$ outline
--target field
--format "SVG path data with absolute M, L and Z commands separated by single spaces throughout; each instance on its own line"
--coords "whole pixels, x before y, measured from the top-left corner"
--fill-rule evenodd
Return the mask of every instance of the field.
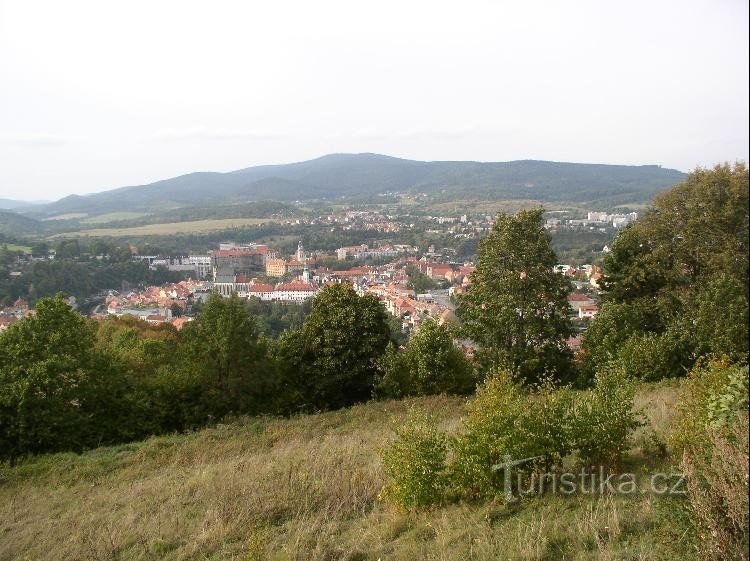
M 448 202 L 432 203 L 425 205 L 424 209 L 437 214 L 484 213 L 490 215 L 494 215 L 501 211 L 508 213 L 514 213 L 519 210 L 533 208 L 539 208 L 544 207 L 546 211 L 566 209 L 576 209 L 575 205 L 562 206 L 558 204 L 529 199 L 525 200 L 483 201 L 461 200 Z
M 227 219 L 205 220 L 152 224 L 142 226 L 123 228 L 97 228 L 59 234 L 53 237 L 103 237 L 108 236 L 115 237 L 161 235 L 165 235 L 185 233 L 202 233 L 271 222 L 276 220 L 268 218 L 233 218 Z
M 147 213 L 123 211 L 121 212 L 111 212 L 94 216 L 81 220 L 82 223 L 89 224 L 103 224 L 109 222 L 120 220 L 126 220 L 138 218 L 145 216 L 147 216 Z
M 665 499 L 647 494 L 627 497 L 608 495 L 547 496 L 524 499 L 515 508 L 492 502 L 454 504 L 412 513 L 398 511 L 377 499 L 385 479 L 377 452 L 392 434 L 390 429 L 402 421 L 409 406 L 418 405 L 435 413 L 445 430 L 454 431 L 464 410 L 464 400 L 457 398 L 435 397 L 413 400 L 372 403 L 335 412 L 284 419 L 240 419 L 195 433 L 153 438 L 143 442 L 94 450 L 83 455 L 61 454 L 40 457 L 14 467 L 0 468 L 0 560 L 22 559 L 45 560 L 91 559 L 96 560 L 351 560 L 591 560 L 691 560 L 696 559 L 670 520 L 662 515 Z M 627 467 L 644 479 L 665 460 L 653 459 L 645 444 L 663 436 L 668 429 L 676 393 L 674 386 L 650 387 L 637 398 L 649 422 L 636 436 L 627 460 Z
M 31 247 L 29 246 L 20 245 L 9 243 L 0 243 L 0 247 L 5 246 L 8 250 L 13 251 L 22 251 L 27 252 L 31 251 Z

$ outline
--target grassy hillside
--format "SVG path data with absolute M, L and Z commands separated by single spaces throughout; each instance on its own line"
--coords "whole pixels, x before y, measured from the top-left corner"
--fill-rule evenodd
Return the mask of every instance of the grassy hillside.
M 227 173 L 206 172 L 194 173 L 145 185 L 121 188 L 85 196 L 72 195 L 34 210 L 49 215 L 83 212 L 91 215 L 114 212 L 150 212 L 178 207 L 268 200 L 285 201 L 366 197 L 386 192 L 427 192 L 441 200 L 470 199 L 477 200 L 536 199 L 546 202 L 574 202 L 612 205 L 647 202 L 658 192 L 684 179 L 682 172 L 654 166 L 626 166 L 535 161 L 491 162 L 426 162 L 409 160 L 374 154 L 334 154 L 308 161 L 281 165 L 252 167 Z
M 413 513 L 398 512 L 377 499 L 384 480 L 377 452 L 412 404 L 433 411 L 445 429 L 454 431 L 465 408 L 460 398 L 433 397 L 407 401 L 373 403 L 331 413 L 284 419 L 244 419 L 191 434 L 153 438 L 144 442 L 94 450 L 83 455 L 61 454 L 40 457 L 12 468 L 5 466 L 0 473 L 0 560 L 23 559 L 45 560 L 92 559 L 383 560 L 387 559 L 496 560 L 694 559 L 673 521 L 663 515 L 667 499 L 647 494 L 635 496 L 548 496 L 523 500 L 516 508 L 493 503 L 459 504 Z M 670 461 L 658 459 L 652 447 L 668 430 L 676 394 L 674 386 L 650 386 L 637 398 L 648 422 L 637 434 L 625 465 L 644 479 Z
M 16 236 L 36 233 L 42 229 L 42 225 L 37 220 L 9 211 L 4 211 L 0 210 L 0 233 Z

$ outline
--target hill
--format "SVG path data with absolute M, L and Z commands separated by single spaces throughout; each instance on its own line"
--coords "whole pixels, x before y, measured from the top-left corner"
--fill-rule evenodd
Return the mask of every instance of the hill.
M 0 466 L 0 560 L 129 559 L 363 560 L 392 559 L 494 560 L 697 559 L 665 513 L 669 499 L 658 495 L 552 495 L 526 499 L 514 507 L 490 502 L 461 503 L 410 513 L 397 511 L 377 499 L 384 480 L 377 452 L 412 405 L 433 411 L 443 428 L 454 431 L 465 408 L 461 398 L 432 397 L 403 401 L 377 402 L 335 412 L 284 419 L 264 418 L 243 419 L 190 434 L 152 438 L 142 442 L 95 450 L 81 455 L 61 454 L 36 457 L 14 467 Z M 669 426 L 675 397 L 675 386 L 645 386 L 638 400 L 649 424 L 637 434 L 627 458 L 628 468 L 644 480 L 669 464 L 646 451 L 648 442 L 661 440 Z
M 73 195 L 33 209 L 48 216 L 67 213 L 95 213 L 139 211 L 211 204 L 223 204 L 267 200 L 285 201 L 366 197 L 386 192 L 425 192 L 440 199 L 465 198 L 480 200 L 534 199 L 546 202 L 568 202 L 606 204 L 646 203 L 658 192 L 682 180 L 685 176 L 681 172 L 656 166 L 627 166 L 549 162 L 529 160 L 491 163 L 463 161 L 450 162 L 446 161 L 426 162 L 409 160 L 374 154 L 333 154 L 312 160 L 290 164 L 257 166 L 226 173 L 198 172 L 139 186 L 124 187 L 85 196 Z
M 37 205 L 49 203 L 51 201 L 28 201 L 16 200 L 12 199 L 0 198 L 0 209 L 8 210 L 27 209 L 32 208 Z
M 39 221 L 29 217 L 13 212 L 0 210 L 0 233 L 12 236 L 23 236 L 38 233 L 42 227 Z

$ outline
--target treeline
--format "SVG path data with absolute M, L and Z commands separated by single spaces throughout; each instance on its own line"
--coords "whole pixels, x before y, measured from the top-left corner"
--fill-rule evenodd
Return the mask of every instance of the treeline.
M 277 340 L 267 337 L 253 310 L 266 304 L 211 295 L 197 317 L 178 332 L 170 325 L 154 326 L 131 317 L 98 322 L 84 318 L 69 308 L 61 298 L 40 299 L 35 316 L 21 320 L 0 336 L 0 449 L 3 460 L 50 451 L 85 449 L 166 432 L 193 430 L 231 415 L 285 414 L 343 407 L 372 398 L 377 385 L 381 396 L 460 390 L 469 392 L 473 387 L 469 367 L 460 351 L 430 355 L 430 363 L 422 366 L 420 377 L 443 380 L 429 385 L 408 383 L 409 374 L 389 377 L 386 384 L 380 383 L 391 369 L 393 346 L 387 363 L 382 359 L 393 339 L 390 323 L 380 302 L 372 296 L 359 297 L 348 283 L 325 287 L 312 303 L 309 313 L 298 328 L 286 329 Z M 453 349 L 447 327 L 434 324 L 412 344 L 409 356 L 424 354 L 417 350 L 429 339 Z M 451 380 L 456 364 L 461 364 L 459 386 Z M 306 311 L 302 306 L 297 312 L 303 316 Z

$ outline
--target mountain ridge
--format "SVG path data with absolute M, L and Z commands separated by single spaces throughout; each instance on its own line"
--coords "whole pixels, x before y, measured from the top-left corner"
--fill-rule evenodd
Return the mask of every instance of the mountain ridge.
M 227 172 L 197 171 L 143 185 L 126 186 L 87 195 L 70 195 L 52 203 L 34 206 L 33 211 L 48 216 L 70 212 L 92 213 L 129 210 L 140 211 L 156 208 L 177 208 L 188 205 L 246 202 L 261 200 L 331 200 L 371 196 L 386 192 L 423 192 L 436 197 L 487 200 L 535 198 L 547 202 L 610 202 L 618 204 L 647 202 L 659 191 L 681 181 L 686 176 L 682 172 L 655 165 L 630 166 L 603 164 L 585 164 L 539 160 L 518 160 L 506 162 L 452 161 L 419 161 L 372 153 L 349 154 L 338 153 L 300 162 L 254 166 Z

